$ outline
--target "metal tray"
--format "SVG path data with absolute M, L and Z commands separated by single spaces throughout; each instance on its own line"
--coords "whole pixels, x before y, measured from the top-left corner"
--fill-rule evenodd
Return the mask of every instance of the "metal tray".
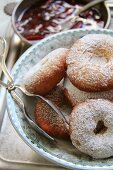
M 0 170 L 46 170 L 64 170 L 65 168 L 60 167 L 50 162 L 41 156 L 34 152 L 31 148 L 26 145 L 18 135 L 11 124 L 10 119 L 9 121 L 8 115 L 6 109 L 6 91 L 2 88 L 0 87 L 0 133 Z M 8 39 L 10 46 L 10 47 L 7 59 L 7 66 L 9 69 L 10 70 L 17 59 L 24 51 L 23 47 L 19 41 L 20 41 L 17 36 L 18 35 L 15 35 L 11 28 L 9 33 L 7 33 L 6 38 Z M 109 28 L 112 29 L 113 29 L 113 20 L 112 18 L 111 23 Z M 4 77 L 2 75 L 2 79 L 5 81 L 6 81 Z M 113 10 L 111 10 L 111 13 L 113 17 Z M 10 34 L 10 38 L 9 36 Z
M 8 169 L 15 170 L 35 170 L 35 169 L 42 170 L 42 169 L 45 170 L 49 169 L 49 170 L 53 169 L 57 170 L 58 169 L 63 169 L 65 168 L 61 168 L 53 164 L 36 153 L 27 146 L 20 138 L 12 126 L 8 117 L 7 111 L 6 110 L 4 117 L 1 130 L 0 133 L 0 168 L 4 170 L 10 170 Z

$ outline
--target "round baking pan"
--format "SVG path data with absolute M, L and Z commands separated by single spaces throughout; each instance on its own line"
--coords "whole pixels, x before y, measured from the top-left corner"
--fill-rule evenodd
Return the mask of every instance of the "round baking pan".
M 34 1 L 29 0 L 25 1 L 27 0 L 24 0 L 20 2 L 16 7 L 13 12 L 12 17 L 12 25 L 15 33 L 19 36 L 26 47 L 30 46 L 36 42 L 40 40 L 34 41 L 30 41 L 24 38 L 18 31 L 16 27 L 16 24 L 15 24 L 18 18 L 22 12 L 31 7 L 35 4 L 39 2 L 37 1 L 41 1 L 39 0 L 32 0 Z M 108 28 L 110 21 L 111 16 L 110 14 L 110 10 L 108 6 L 104 3 L 102 3 L 95 6 L 99 11 L 101 11 L 102 16 L 104 23 L 104 27 L 102 28 Z

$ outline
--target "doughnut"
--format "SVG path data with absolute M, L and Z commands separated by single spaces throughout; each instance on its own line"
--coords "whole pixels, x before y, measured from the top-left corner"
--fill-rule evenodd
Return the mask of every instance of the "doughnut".
M 51 136 L 61 139 L 69 139 L 69 126 L 63 122 L 62 118 L 53 111 L 44 101 L 41 100 L 40 99 L 36 105 L 35 114 L 35 120 L 38 125 L 47 133 Z M 63 93 L 63 87 L 59 85 L 60 86 L 55 87 L 47 96 L 46 94 L 46 98 L 50 100 L 59 107 L 62 112 L 65 113 L 66 118 L 69 119 L 69 114 L 71 113 L 72 109 L 72 108 L 68 103 L 65 98 L 64 94 Z M 67 106 L 69 111 L 68 114 L 66 112 Z M 70 111 L 69 109 L 70 107 Z
M 91 92 L 96 92 L 105 91 L 113 89 L 113 37 L 109 35 L 101 34 L 88 34 L 83 37 L 75 42 L 70 51 L 69 54 L 66 59 L 67 67 L 67 75 L 72 84 L 82 91 Z
M 28 72 L 24 77 L 24 79 L 22 83 L 23 85 L 26 89 L 27 90 L 32 93 L 43 95 L 47 94 L 50 91 L 59 83 L 64 76 L 65 75 L 66 63 L 66 55 L 67 55 L 69 50 L 65 48 L 59 48 L 51 52 L 46 56 L 38 63 L 28 71 Z
M 111 156 L 113 156 L 113 103 L 108 100 L 102 99 L 89 99 L 84 102 L 80 103 L 74 107 L 70 117 L 70 136 L 72 143 L 77 149 L 83 153 L 87 154 L 92 157 L 95 158 L 107 158 Z
M 88 92 L 82 91 L 77 88 L 72 84 L 68 78 L 69 77 L 65 77 L 64 82 L 64 94 L 67 99 L 68 99 L 72 106 L 75 106 L 77 103 L 82 102 L 83 102 L 87 99 L 100 99 L 98 98 L 103 99 L 108 99 L 112 101 L 113 99 L 113 90 L 106 91 L 100 92 Z

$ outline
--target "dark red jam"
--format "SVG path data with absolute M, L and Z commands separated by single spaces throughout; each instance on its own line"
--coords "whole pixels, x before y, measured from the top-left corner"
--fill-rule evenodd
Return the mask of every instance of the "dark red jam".
M 83 4 L 77 3 L 77 1 L 73 0 L 40 0 L 39 2 L 30 8 L 23 11 L 16 22 L 16 27 L 19 33 L 28 40 L 32 41 L 35 40 L 40 40 L 50 35 L 63 31 L 60 25 L 60 23 L 64 21 L 69 17 L 73 15 L 74 16 L 78 10 Z M 93 21 L 97 26 L 102 27 L 104 26 L 104 21 L 103 21 L 101 13 L 95 8 L 91 8 L 91 9 L 81 14 L 80 17 L 89 19 Z M 83 21 L 80 20 L 75 22 L 72 28 L 82 28 L 91 26 L 91 23 L 84 24 Z

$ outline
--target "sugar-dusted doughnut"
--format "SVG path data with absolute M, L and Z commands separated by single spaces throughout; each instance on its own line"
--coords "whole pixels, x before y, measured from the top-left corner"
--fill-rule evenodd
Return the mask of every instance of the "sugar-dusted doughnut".
M 109 35 L 101 34 L 88 34 L 83 37 L 75 42 L 70 51 L 66 61 L 67 65 L 67 73 L 68 77 L 72 83 L 74 85 L 79 89 L 84 91 L 91 92 L 95 92 L 108 90 L 113 89 L 113 37 Z
M 106 158 L 112 156 L 113 156 L 113 103 L 108 100 L 100 99 L 90 99 L 75 106 L 71 114 L 70 119 L 70 135 L 73 145 L 79 150 L 84 153 L 89 155 L 94 158 Z
M 61 80 L 64 76 L 65 75 L 66 63 L 66 57 L 68 53 L 69 50 L 65 48 L 59 48 L 51 52 L 46 56 L 38 63 L 28 71 L 25 76 L 23 82 L 23 84 L 28 91 L 32 93 L 43 95 L 47 94 L 47 93 L 55 87 Z
M 46 132 L 50 135 L 57 138 L 64 139 L 68 139 L 69 137 L 69 126 L 67 126 L 59 115 L 54 112 L 44 101 L 40 100 L 37 103 L 35 111 L 35 119 L 37 124 Z M 65 97 L 63 93 L 63 89 L 64 90 L 62 86 L 56 86 L 47 96 L 46 94 L 46 98 L 50 100 L 60 108 L 60 109 L 63 113 L 67 111 L 67 107 L 69 111 L 66 115 L 65 113 L 66 118 L 69 119 L 69 113 L 71 113 L 72 109 L 68 102 L 67 102 Z M 70 107 L 70 111 L 69 109 Z
M 66 97 L 72 105 L 73 106 L 75 106 L 77 103 L 85 101 L 87 99 L 100 99 L 98 98 L 103 99 L 108 99 L 112 101 L 113 101 L 113 89 L 108 91 L 96 92 L 87 92 L 80 90 L 71 83 L 68 77 L 65 77 L 64 82 L 64 93 Z

